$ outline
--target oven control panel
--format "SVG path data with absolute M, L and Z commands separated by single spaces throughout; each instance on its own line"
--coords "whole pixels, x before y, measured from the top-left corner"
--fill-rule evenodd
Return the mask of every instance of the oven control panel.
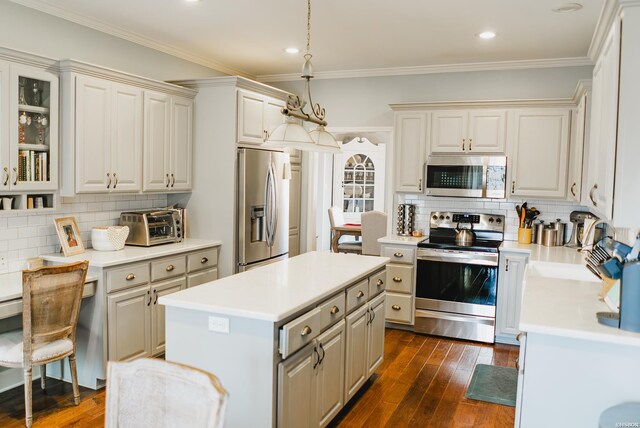
M 472 224 L 475 231 L 476 230 L 485 230 L 503 233 L 505 225 L 505 215 L 491 214 L 462 213 L 452 212 L 432 212 L 430 219 L 430 228 L 447 228 L 452 229 L 456 228 L 458 224 Z

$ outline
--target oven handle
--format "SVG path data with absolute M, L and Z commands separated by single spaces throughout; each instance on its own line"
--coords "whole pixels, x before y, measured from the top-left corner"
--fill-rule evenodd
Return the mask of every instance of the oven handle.
M 473 255 L 458 253 L 448 253 L 443 255 L 418 255 L 417 260 L 454 263 L 478 265 L 485 266 L 498 266 L 498 257 L 492 255 L 488 257 L 484 256 Z

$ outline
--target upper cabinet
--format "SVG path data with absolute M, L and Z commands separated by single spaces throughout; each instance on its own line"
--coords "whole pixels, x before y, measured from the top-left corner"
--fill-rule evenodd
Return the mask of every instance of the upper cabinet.
M 512 122 L 509 139 L 512 143 L 511 168 L 511 188 L 510 194 L 514 196 L 561 198 L 566 197 L 567 167 L 568 159 L 570 108 L 537 108 L 533 109 L 520 109 L 513 112 Z
M 423 175 L 424 165 L 426 158 L 426 135 L 428 124 L 429 115 L 425 112 L 398 112 L 395 116 L 395 154 L 394 158 L 395 180 L 395 190 L 399 192 L 423 192 Z
M 430 153 L 463 153 L 467 154 L 480 153 L 504 153 L 505 149 L 506 125 L 506 110 L 496 110 L 478 109 L 476 110 L 449 110 L 433 111 L 432 116 L 432 126 L 430 136 Z
M 78 193 L 108 193 L 112 192 L 135 193 L 142 191 L 166 192 L 191 190 L 192 184 L 192 159 L 193 103 L 194 91 L 176 86 L 118 73 L 70 60 L 61 61 L 62 77 L 63 143 L 62 196 L 71 196 Z
M 238 116 L 237 143 L 243 144 L 259 145 L 266 141 L 273 129 L 284 122 L 285 117 L 280 110 L 286 105 L 284 101 L 260 94 L 243 90 L 238 90 Z
M 568 186 L 569 186 L 568 195 L 571 200 L 581 203 L 583 195 L 583 171 L 587 170 L 586 164 L 588 157 L 584 155 L 589 146 L 588 140 L 589 134 L 588 130 L 589 124 L 591 98 L 590 85 L 580 81 L 580 87 L 578 95 L 578 105 L 573 118 L 572 125 L 572 132 Z

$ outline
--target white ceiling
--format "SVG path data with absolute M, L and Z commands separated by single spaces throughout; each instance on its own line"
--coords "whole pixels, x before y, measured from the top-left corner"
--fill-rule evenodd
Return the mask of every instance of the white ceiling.
M 443 65 L 513 61 L 525 63 L 551 59 L 550 64 L 578 64 L 587 62 L 586 56 L 604 0 L 578 0 L 584 7 L 575 13 L 554 13 L 551 9 L 563 4 L 565 0 L 315 0 L 312 4 L 312 29 L 311 48 L 316 73 L 355 70 L 375 70 L 383 74 L 397 74 L 397 70 L 417 69 Z M 284 47 L 295 46 L 304 49 L 306 25 L 306 0 L 205 0 L 190 4 L 182 0 L 12 0 L 18 3 L 170 53 L 228 73 L 261 77 L 299 72 L 303 54 L 290 55 L 283 52 Z M 492 40 L 482 40 L 475 36 L 485 30 L 495 31 L 499 36 Z

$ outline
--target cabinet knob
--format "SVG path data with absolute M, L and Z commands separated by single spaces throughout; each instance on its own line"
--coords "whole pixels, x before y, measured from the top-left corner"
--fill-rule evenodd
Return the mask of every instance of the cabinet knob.
M 312 328 L 307 325 L 302 329 L 301 334 L 301 336 L 305 336 L 312 333 Z
M 393 281 L 397 283 L 398 283 L 402 282 L 402 278 L 397 276 L 395 277 L 393 277 Z
M 330 309 L 330 313 L 333 315 L 337 314 L 338 312 L 339 314 L 340 309 L 336 306 L 335 305 Z
M 5 177 L 3 184 L 5 186 L 7 186 L 8 182 L 10 178 L 10 173 L 9 175 L 8 167 L 4 167 L 4 171 Z
M 358 299 L 364 297 L 364 292 L 361 290 L 359 290 L 356 296 Z
M 166 267 L 166 271 L 170 272 L 174 270 L 175 268 L 175 266 L 171 264 Z
M 398 305 L 394 305 L 396 304 L 392 305 L 392 309 L 396 311 L 402 310 L 400 309 L 402 308 Z
M 399 252 L 395 252 L 397 253 L 394 253 L 394 257 L 398 258 L 402 258 L 403 257 L 403 253 Z
M 383 285 L 384 283 L 385 282 L 381 279 L 378 279 L 376 284 L 377 284 L 378 287 Z
M 136 275 L 132 273 L 130 273 L 126 276 L 126 280 L 129 281 L 130 281 L 136 278 Z
M 208 262 L 210 260 L 206 257 L 202 257 L 201 260 L 201 264 L 204 264 Z

